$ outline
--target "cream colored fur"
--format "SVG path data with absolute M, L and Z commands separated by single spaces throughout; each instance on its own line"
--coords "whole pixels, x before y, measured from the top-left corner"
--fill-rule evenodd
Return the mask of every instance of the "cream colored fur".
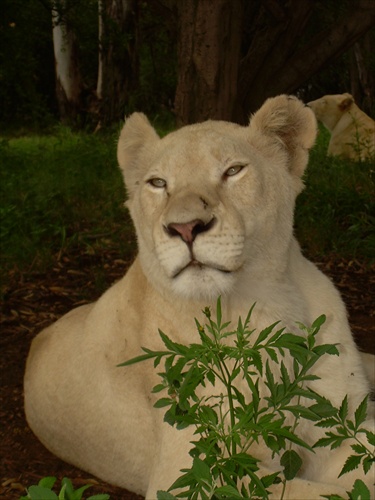
M 349 93 L 335 95 L 326 95 L 316 100 L 309 102 L 308 105 L 314 112 L 317 119 L 323 123 L 326 128 L 330 131 L 331 137 L 328 148 L 328 155 L 337 156 L 342 156 L 356 160 L 374 159 L 375 155 L 375 122 L 367 115 L 355 104 L 354 99 Z
M 123 279 L 107 291 L 96 303 L 75 309 L 37 336 L 32 345 L 25 374 L 25 409 L 30 426 L 46 447 L 63 459 L 110 482 L 155 500 L 157 490 L 168 488 L 190 462 L 189 443 L 193 438 L 191 430 L 179 431 L 163 422 L 163 410 L 152 408 L 157 398 L 150 391 L 159 380 L 151 361 L 124 368 L 115 365 L 141 353 L 141 345 L 155 350 L 163 347 L 158 334 L 159 328 L 177 342 L 188 343 L 198 341 L 194 317 L 203 322 L 202 309 L 208 304 L 214 309 L 218 295 L 222 295 L 223 317 L 236 323 L 256 301 L 252 325 L 259 330 L 278 320 L 293 331 L 297 320 L 309 324 L 324 312 L 328 319 L 320 334 L 319 342 L 338 343 L 341 356 L 325 356 L 315 371 L 322 379 L 310 385 L 338 406 L 348 393 L 351 413 L 370 390 L 359 353 L 353 341 L 342 300 L 330 280 L 303 256 L 293 234 L 294 200 L 303 187 L 301 180 L 316 133 L 316 123 L 312 111 L 295 98 L 281 96 L 268 100 L 251 119 L 249 127 L 242 127 L 231 123 L 210 121 L 182 128 L 160 139 L 144 115 L 137 112 L 127 119 L 118 142 L 118 158 L 128 190 L 128 206 L 137 232 L 139 255 Z M 339 472 L 350 451 L 349 444 L 335 450 L 318 449 L 315 454 L 306 454 L 302 476 L 288 484 L 285 499 L 318 499 L 320 494 L 345 493 L 359 476 L 371 487 L 373 477 L 363 475 L 360 470 L 337 479 Z M 263 460 L 267 471 L 281 468 L 262 445 L 250 451 Z M 313 444 L 323 433 L 311 423 L 306 423 L 299 428 L 303 438 Z M 200 224 L 192 242 L 191 228 L 198 219 Z M 281 486 L 274 486 L 274 498 L 280 498 Z M 373 408 L 366 426 L 373 428 Z M 188 242 L 178 235 L 178 229 Z

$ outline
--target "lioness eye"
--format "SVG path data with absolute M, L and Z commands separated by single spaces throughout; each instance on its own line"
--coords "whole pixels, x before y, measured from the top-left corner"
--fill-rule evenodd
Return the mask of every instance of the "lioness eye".
M 243 165 L 233 165 L 226 170 L 224 176 L 227 177 L 234 176 L 236 175 L 243 169 Z
M 149 180 L 148 179 L 148 183 L 157 188 L 162 188 L 166 187 L 166 182 L 164 179 L 158 178 L 153 178 Z

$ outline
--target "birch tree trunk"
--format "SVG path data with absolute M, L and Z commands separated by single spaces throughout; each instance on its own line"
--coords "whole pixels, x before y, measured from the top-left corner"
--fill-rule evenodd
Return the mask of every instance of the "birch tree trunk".
M 83 85 L 79 65 L 77 40 L 66 15 L 66 0 L 57 0 L 52 3 L 52 26 L 56 79 L 56 93 L 61 121 L 65 123 L 75 123 L 81 111 L 82 105 L 82 91 Z

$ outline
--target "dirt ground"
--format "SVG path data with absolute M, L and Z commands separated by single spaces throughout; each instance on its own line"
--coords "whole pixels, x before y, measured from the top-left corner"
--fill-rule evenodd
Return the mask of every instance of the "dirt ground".
M 59 481 L 64 477 L 70 478 L 75 488 L 91 482 L 93 486 L 86 494 L 109 493 L 112 500 L 139 500 L 141 497 L 109 485 L 98 479 L 63 462 L 48 452 L 33 435 L 25 420 L 23 409 L 22 385 L 25 361 L 32 338 L 43 328 L 77 305 L 97 299 L 98 292 L 91 292 L 98 288 L 98 272 L 100 276 L 100 286 L 104 289 L 123 275 L 129 263 L 123 260 L 114 252 L 99 256 L 82 255 L 71 253 L 59 259 L 50 271 L 42 274 L 30 273 L 22 274 L 14 270 L 9 273 L 9 279 L 2 306 L 0 344 L 1 348 L 0 371 L 0 500 L 15 500 L 25 493 L 25 487 L 35 484 L 44 476 L 56 476 Z M 375 265 L 369 268 L 356 261 L 344 261 L 332 258 L 316 263 L 324 272 L 331 277 L 339 289 L 348 308 L 350 322 L 358 345 L 365 351 L 375 353 Z

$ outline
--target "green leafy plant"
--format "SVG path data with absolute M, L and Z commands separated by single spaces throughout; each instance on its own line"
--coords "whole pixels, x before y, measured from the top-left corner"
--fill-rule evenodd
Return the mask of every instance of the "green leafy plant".
M 318 360 L 324 355 L 339 355 L 336 346 L 332 344 L 318 345 L 315 339 L 326 317 L 321 316 L 309 327 L 299 324 L 300 334 L 289 333 L 275 323 L 257 334 L 249 327 L 254 305 L 243 322 L 240 317 L 236 330 L 229 330 L 230 323 L 222 321 L 221 302 L 219 298 L 215 322 L 211 317 L 211 309 L 205 308 L 204 313 L 208 321 L 204 326 L 195 320 L 201 342 L 186 346 L 172 341 L 162 330 L 158 332 L 167 350 L 154 351 L 142 347 L 144 354 L 119 365 L 123 367 L 153 358 L 155 368 L 164 360 L 164 370 L 159 375 L 163 381 L 152 389 L 154 393 L 167 392 L 155 404 L 155 408 L 167 408 L 164 420 L 178 429 L 194 426 L 197 440 L 192 441 L 192 466 L 182 470 L 182 474 L 167 491 L 158 492 L 159 500 L 173 500 L 172 491 L 178 490 L 178 498 L 201 499 L 248 498 L 268 498 L 270 485 L 281 482 L 284 486 L 296 476 L 302 465 L 302 458 L 292 447 L 296 445 L 313 452 L 313 448 L 297 435 L 300 419 L 307 419 L 322 427 L 335 428 L 315 445 L 335 447 L 346 439 L 357 439 L 356 444 L 352 446 L 357 458 L 350 457 L 343 468 L 342 474 L 352 469 L 362 461 L 366 473 L 374 456 L 357 438 L 363 432 L 371 443 L 375 439 L 371 433 L 361 428 L 366 412 L 366 400 L 357 409 L 354 422 L 347 420 L 347 401 L 337 410 L 329 401 L 312 390 L 306 383 L 319 378 L 310 372 Z M 262 440 L 273 456 L 279 456 L 280 471 L 264 476 L 260 475 L 260 460 L 249 454 L 252 446 Z M 360 480 L 353 489 L 369 490 Z
M 83 493 L 92 485 L 85 485 L 75 490 L 74 489 L 72 483 L 68 478 L 64 478 L 61 482 L 61 489 L 57 495 L 52 489 L 56 482 L 56 477 L 49 476 L 41 479 L 37 485 L 30 486 L 27 490 L 27 495 L 20 497 L 20 500 L 81 500 L 83 497 Z M 107 494 L 98 494 L 89 497 L 85 500 L 109 500 L 110 496 Z
M 316 447 L 325 446 L 329 446 L 333 449 L 338 447 L 346 440 L 350 439 L 355 442 L 350 446 L 355 453 L 348 457 L 340 472 L 340 476 L 357 468 L 362 465 L 363 470 L 367 475 L 375 461 L 375 454 L 374 450 L 375 442 L 375 434 L 361 426 L 366 420 L 368 399 L 367 397 L 363 400 L 356 410 L 354 416 L 354 420 L 348 418 L 348 404 L 347 397 L 345 397 L 338 411 L 332 416 L 321 421 L 316 424 L 320 427 L 334 429 L 326 432 L 326 437 L 321 438 L 314 446 Z M 353 489 L 350 493 L 350 500 L 358 499 L 359 500 L 370 499 L 370 493 L 362 481 L 356 480 Z M 341 496 L 334 495 L 324 497 L 330 500 L 344 500 Z M 368 445 L 364 444 L 364 438 L 360 439 L 361 435 L 365 435 Z

